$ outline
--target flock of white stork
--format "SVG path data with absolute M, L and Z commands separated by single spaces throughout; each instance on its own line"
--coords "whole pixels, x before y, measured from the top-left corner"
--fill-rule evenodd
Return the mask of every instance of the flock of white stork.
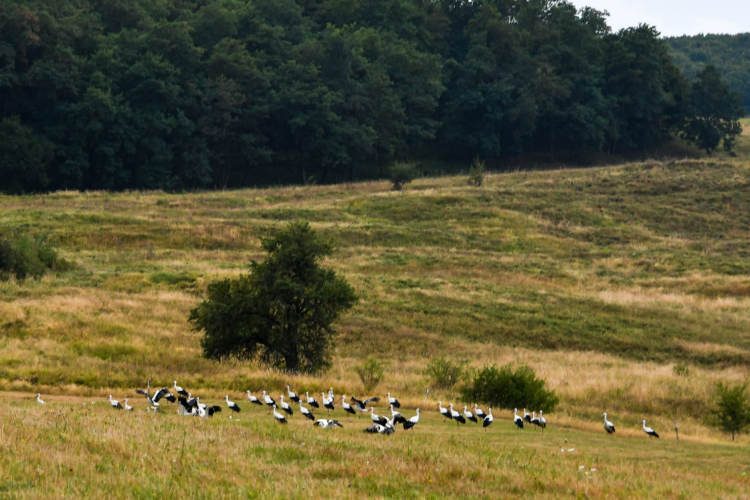
M 366 433 L 389 435 L 395 433 L 396 425 L 401 424 L 404 430 L 413 429 L 420 421 L 420 408 L 415 409 L 417 414 L 407 419 L 397 410 L 401 408 L 401 403 L 388 392 L 387 399 L 392 418 L 375 414 L 375 408 L 367 404 L 380 402 L 380 398 L 376 397 L 363 400 L 350 397 L 351 404 L 346 401 L 347 396 L 343 395 L 337 400 L 341 402 L 341 408 L 348 416 L 360 413 L 369 413 L 373 424 L 365 429 Z M 167 388 L 158 389 L 152 395 L 149 379 L 146 390 L 138 389 L 137 393 L 145 396 L 149 404 L 147 411 L 161 412 L 160 400 L 164 399 L 179 406 L 175 413 L 184 416 L 210 417 L 223 410 L 219 405 L 208 406 L 181 387 L 174 380 L 173 387 L 178 396 L 173 395 Z M 445 421 L 452 420 L 459 426 L 469 421 L 479 424 L 480 419 L 485 430 L 495 421 L 491 407 L 485 412 L 475 404 L 473 413 L 465 405 L 462 413 L 455 410 L 452 402 L 446 409 L 439 400 L 438 409 Z M 294 415 L 294 410 L 290 404 L 284 401 L 284 395 L 279 395 L 279 404 L 263 390 L 260 397 L 253 396 L 249 389 L 247 393 L 249 403 L 269 407 L 273 419 L 281 424 L 287 424 L 287 416 Z M 316 419 L 312 411 L 304 406 L 300 397 L 287 386 L 287 396 L 292 403 L 299 405 L 299 412 L 304 418 L 325 429 L 331 429 L 344 426 L 337 420 L 328 418 Z M 514 423 L 518 429 L 523 429 L 525 425 L 531 425 L 546 430 L 547 422 L 540 409 L 538 418 L 535 411 L 530 416 L 524 407 L 522 417 L 518 414 L 518 410 L 514 409 Z M 306 391 L 305 396 L 307 406 L 318 410 L 322 407 L 328 411 L 328 417 L 335 408 L 336 399 L 332 387 L 327 394 L 321 393 L 321 404 Z M 113 409 L 133 411 L 126 397 L 123 405 L 109 394 L 109 402 Z M 611 435 L 615 433 L 615 426 L 604 413 L 604 430 Z M 229 410 L 236 413 L 242 412 L 240 406 L 226 396 L 225 401 Z M 658 433 L 646 425 L 646 420 L 642 420 L 643 430 L 649 437 L 659 438 Z M 41 394 L 37 394 L 37 403 L 44 405 Z

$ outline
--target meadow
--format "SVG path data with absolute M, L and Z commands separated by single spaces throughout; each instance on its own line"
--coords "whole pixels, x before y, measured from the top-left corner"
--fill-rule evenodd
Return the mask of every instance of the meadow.
M 397 193 L 385 182 L 179 194 L 155 193 L 60 192 L 47 195 L 0 197 L 0 227 L 46 236 L 74 268 L 35 280 L 0 282 L 0 409 L 0 498 L 78 497 L 305 498 L 309 496 L 405 498 L 498 497 L 687 498 L 706 495 L 744 499 L 750 489 L 747 435 L 733 442 L 709 425 L 715 383 L 747 381 L 750 354 L 750 162 L 724 155 L 711 159 L 635 163 L 615 167 L 492 174 L 481 188 L 467 186 L 466 176 L 419 179 Z M 332 370 L 318 377 L 285 374 L 250 363 L 220 363 L 200 358 L 199 335 L 191 330 L 186 318 L 212 279 L 246 273 L 250 259 L 261 259 L 259 236 L 295 218 L 305 220 L 337 240 L 338 248 L 327 264 L 347 277 L 362 299 L 340 323 Z M 509 411 L 498 411 L 490 432 L 443 424 L 436 414 L 437 401 L 458 403 L 458 393 L 435 390 L 422 373 L 430 359 L 440 355 L 469 360 L 472 366 L 510 363 L 531 365 L 562 398 L 546 433 L 514 430 Z M 261 410 L 250 409 L 243 391 L 268 389 L 275 396 L 289 383 L 295 391 L 318 393 L 333 385 L 337 393 L 365 397 L 353 367 L 371 355 L 387 366 L 378 396 L 392 391 L 411 410 L 421 405 L 425 419 L 412 435 L 401 432 L 387 438 L 362 434 L 366 419 L 332 432 L 310 428 L 297 417 L 283 429 Z M 145 413 L 145 400 L 133 392 L 150 378 L 154 386 L 178 383 L 209 401 L 229 396 L 246 408 L 238 423 L 224 412 L 210 421 Z M 110 394 L 137 406 L 134 414 L 114 413 L 104 399 Z M 600 427 L 603 410 L 618 426 L 618 435 L 609 438 Z M 664 436 L 650 442 L 639 428 L 643 417 Z M 42 408 L 32 399 L 40 391 L 49 404 Z M 673 421 L 680 426 L 680 442 L 674 441 Z

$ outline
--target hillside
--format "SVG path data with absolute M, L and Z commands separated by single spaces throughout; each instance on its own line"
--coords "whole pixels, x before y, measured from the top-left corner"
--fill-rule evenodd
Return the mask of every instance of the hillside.
M 750 34 L 744 33 L 735 35 L 702 35 L 665 38 L 674 62 L 688 78 L 693 79 L 707 63 L 715 65 L 724 76 L 732 89 L 742 95 L 744 107 L 750 111 Z
M 555 497 L 572 492 L 598 498 L 613 496 L 735 496 L 748 487 L 745 435 L 735 445 L 707 425 L 714 383 L 746 380 L 750 358 L 750 184 L 750 163 L 717 159 L 666 163 L 650 162 L 605 168 L 491 175 L 483 188 L 470 188 L 464 176 L 420 179 L 395 193 L 386 182 L 186 194 L 73 192 L 0 198 L 0 226 L 48 236 L 75 268 L 34 281 L 0 283 L 0 390 L 24 392 L 0 393 L 4 445 L 15 450 L 0 457 L 0 476 L 8 490 L 25 498 L 43 498 L 57 491 L 96 497 L 114 491 L 117 497 L 258 497 L 306 497 L 305 489 L 349 499 L 364 493 L 382 498 L 487 497 L 489 490 L 511 497 Z M 186 316 L 212 279 L 244 272 L 250 259 L 260 258 L 258 237 L 269 228 L 293 219 L 305 219 L 337 240 L 340 246 L 328 264 L 344 274 L 361 296 L 361 302 L 342 320 L 333 368 L 321 377 L 292 376 L 244 363 L 221 364 L 200 358 L 199 339 L 189 328 Z M 457 394 L 432 389 L 425 408 L 423 370 L 431 357 L 443 354 L 471 361 L 472 365 L 524 363 L 533 367 L 563 399 L 545 434 L 513 430 L 508 412 L 496 409 L 497 424 L 488 433 L 441 422 L 432 405 L 439 399 L 457 402 Z M 387 364 L 386 378 L 377 391 L 397 393 L 409 415 L 420 405 L 425 419 L 413 437 L 402 432 L 385 441 L 360 433 L 367 419 L 346 421 L 341 433 L 312 429 L 296 416 L 287 428 L 275 427 L 265 411 L 251 408 L 243 393 L 247 389 L 278 394 L 290 382 L 297 391 L 317 393 L 334 385 L 338 394 L 362 394 L 352 367 L 371 354 Z M 207 401 L 229 396 L 245 408 L 235 421 L 223 414 L 211 421 L 145 414 L 143 399 L 133 392 L 149 378 L 155 387 L 177 381 Z M 137 406 L 135 414 L 112 414 L 105 397 L 112 394 Z M 617 416 L 618 437 L 602 435 L 601 411 Z M 656 447 L 642 435 L 641 417 L 664 434 Z M 670 436 L 673 420 L 680 422 L 680 443 Z M 44 393 L 49 412 L 28 396 Z

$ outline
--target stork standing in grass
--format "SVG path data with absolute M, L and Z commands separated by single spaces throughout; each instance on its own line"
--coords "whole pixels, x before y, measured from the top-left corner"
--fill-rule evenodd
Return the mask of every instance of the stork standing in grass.
M 523 418 L 524 422 L 528 424 L 532 424 L 532 418 L 531 416 L 527 411 L 525 407 L 523 410 Z
M 281 424 L 285 424 L 288 422 L 283 414 L 277 412 L 277 406 L 274 404 L 272 407 L 273 418 L 278 422 Z
M 610 435 L 614 434 L 616 430 L 615 429 L 615 425 L 611 422 L 609 421 L 607 417 L 607 412 L 603 413 L 604 423 L 604 428 L 606 432 Z
M 539 420 L 536 416 L 535 413 L 537 412 L 532 412 L 532 417 L 530 421 L 531 424 L 535 426 L 539 426 Z
M 477 418 L 472 412 L 467 409 L 467 406 L 464 406 L 464 411 L 463 413 L 465 418 L 475 423 L 479 423 Z
M 327 398 L 325 394 L 326 393 L 321 393 L 322 397 L 323 406 L 328 410 L 328 415 L 330 415 L 330 411 L 334 410 L 334 400 L 331 398 Z
M 451 418 L 456 421 L 457 425 L 457 427 L 459 427 L 459 423 L 462 424 L 466 424 L 466 420 L 460 413 L 460 412 L 454 410 L 452 402 L 449 406 L 450 410 Z
M 492 414 L 492 409 L 490 406 L 488 409 L 489 413 L 483 420 L 483 427 L 485 431 L 486 431 L 489 426 L 494 422 L 494 418 Z
M 342 400 L 342 409 L 347 413 L 347 417 L 352 414 L 356 414 L 356 412 L 352 407 L 350 404 L 346 403 L 346 395 L 342 395 L 341 402 Z
M 128 398 L 125 398 L 124 401 L 124 407 L 125 411 L 133 411 L 133 407 L 128 404 Z
M 651 438 L 652 437 L 659 438 L 659 436 L 657 432 L 652 428 L 646 426 L 646 422 L 645 418 L 642 422 L 643 427 L 643 431 Z
M 400 408 L 400 403 L 396 398 L 392 398 L 391 395 L 391 393 L 387 393 L 387 397 L 389 405 L 391 405 L 395 408 Z
M 418 424 L 420 417 L 420 411 L 418 407 L 416 410 L 416 415 L 408 419 L 403 425 L 404 430 L 406 430 L 413 429 Z
M 250 390 L 247 390 L 248 401 L 249 399 L 250 403 L 260 405 L 262 406 L 263 404 L 258 398 L 252 395 Z
M 300 412 L 304 418 L 306 418 L 312 421 L 316 420 L 315 419 L 314 415 L 308 409 L 303 406 L 301 400 L 299 403 Z
M 479 408 L 477 404 L 474 404 L 473 409 L 474 407 L 474 413 L 478 419 L 483 420 L 487 416 L 483 410 Z
M 517 413 L 517 409 L 518 408 L 514 409 L 514 423 L 519 429 L 523 429 L 524 425 L 524 421 Z
M 543 433 L 546 428 L 547 422 L 543 415 L 543 410 L 540 410 L 540 414 L 537 425 L 541 428 L 542 428 Z
M 293 411 L 289 404 L 285 402 L 284 403 L 284 398 L 283 394 L 281 395 L 280 396 L 280 406 L 282 410 L 286 413 L 291 416 L 293 415 Z
M 116 409 L 122 409 L 122 405 L 117 400 L 113 400 L 112 395 L 109 395 L 109 401 L 112 407 Z
M 374 407 L 370 407 L 371 416 L 371 420 L 372 420 L 374 424 L 385 425 L 386 425 L 387 421 L 385 417 L 380 416 L 374 413 Z
M 290 390 L 290 386 L 286 386 L 287 390 L 288 396 L 291 401 L 295 403 L 299 403 L 300 399 L 298 395 Z
M 230 401 L 228 395 L 225 398 L 226 403 L 229 409 L 235 412 L 239 413 L 241 410 L 239 406 L 234 402 Z
M 189 396 L 189 394 L 186 390 L 179 386 L 177 384 L 176 379 L 173 383 L 173 387 L 176 393 L 183 396 Z
M 46 404 L 45 401 L 42 400 L 41 397 L 40 393 L 38 393 L 36 399 L 37 402 L 42 405 Z
M 452 417 L 450 411 L 446 408 L 442 407 L 442 403 L 440 400 L 438 404 L 439 410 L 439 411 L 444 418 L 445 423 L 446 419 L 451 419 Z
M 392 419 L 394 423 L 400 423 L 402 424 L 406 423 L 406 420 L 401 413 L 395 410 L 393 404 L 392 405 L 391 403 L 390 408 L 392 415 Z
M 267 405 L 270 409 L 276 405 L 276 402 L 265 392 L 267 391 L 262 391 L 262 395 L 263 403 Z
M 310 397 L 308 392 L 306 392 L 306 396 L 307 404 L 311 407 L 317 409 L 319 408 L 319 403 L 315 399 Z

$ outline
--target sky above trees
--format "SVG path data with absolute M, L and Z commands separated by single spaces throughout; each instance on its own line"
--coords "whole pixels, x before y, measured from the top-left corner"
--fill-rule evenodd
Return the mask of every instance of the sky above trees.
M 742 0 L 714 0 L 710 2 L 703 0 L 572 0 L 577 7 L 589 6 L 601 10 L 606 10 L 610 13 L 609 24 L 616 30 L 644 23 L 657 27 L 663 36 L 693 35 L 702 33 L 731 34 L 750 32 L 750 2 Z

